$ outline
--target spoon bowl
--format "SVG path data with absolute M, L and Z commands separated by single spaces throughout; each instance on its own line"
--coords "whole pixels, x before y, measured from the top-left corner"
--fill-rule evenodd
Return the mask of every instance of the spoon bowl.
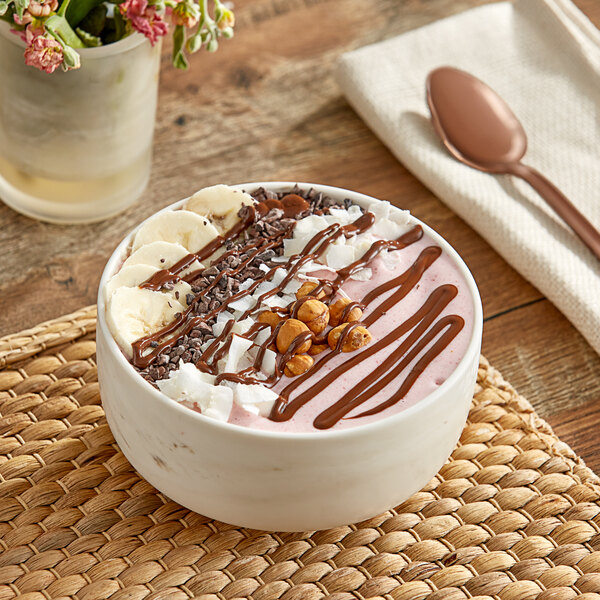
M 462 70 L 447 66 L 435 69 L 428 75 L 426 83 L 427 99 L 434 128 L 451 154 L 460 161 L 476 169 L 493 174 L 510 174 L 526 180 L 600 260 L 600 234 L 555 185 L 539 172 L 521 162 L 527 148 L 527 137 L 523 126 L 507 104 L 498 94 L 483 82 Z
M 449 67 L 441 67 L 430 73 L 427 79 L 427 96 L 434 126 L 449 151 L 457 158 L 473 167 L 487 172 L 500 173 L 506 172 L 506 164 L 517 162 L 525 155 L 527 147 L 527 136 L 520 122 L 506 103 L 487 85 L 475 77 L 463 71 Z

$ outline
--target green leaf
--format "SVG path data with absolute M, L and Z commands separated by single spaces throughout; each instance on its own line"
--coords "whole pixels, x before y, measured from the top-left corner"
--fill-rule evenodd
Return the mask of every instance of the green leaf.
M 101 38 L 93 35 L 86 31 L 78 27 L 75 31 L 79 37 L 84 43 L 88 47 L 98 47 L 103 45 Z
M 55 37 L 60 39 L 64 44 L 73 48 L 82 48 L 86 46 L 84 44 L 80 39 L 64 17 L 57 14 L 55 15 L 51 15 L 45 22 L 45 28 Z
M 107 17 L 107 8 L 103 3 L 90 11 L 83 20 L 79 23 L 78 28 L 83 30 L 94 37 L 99 37 L 106 25 Z
M 187 69 L 189 65 L 183 50 L 185 42 L 185 30 L 183 26 L 179 25 L 175 27 L 173 35 L 173 47 L 172 62 L 175 67 L 181 69 Z
M 60 10 L 62 11 L 63 6 L 67 5 L 63 13 L 69 23 L 73 28 L 78 26 L 81 22 L 93 9 L 102 4 L 104 0 L 65 0 Z
M 0 2 L 0 17 L 3 16 L 4 16 L 8 9 L 9 5 L 9 4 L 8 0 L 3 0 L 1 1 Z
M 127 31 L 127 26 L 125 21 L 120 11 L 121 10 L 115 10 L 114 13 L 115 35 L 117 41 L 121 39 L 126 35 Z

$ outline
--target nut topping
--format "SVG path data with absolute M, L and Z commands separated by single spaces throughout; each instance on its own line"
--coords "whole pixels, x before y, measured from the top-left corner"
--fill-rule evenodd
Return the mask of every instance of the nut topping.
M 351 330 L 346 337 L 341 348 L 342 352 L 349 352 L 357 350 L 368 344 L 373 339 L 370 333 L 364 326 L 360 325 Z M 340 336 L 349 323 L 344 323 L 332 329 L 331 330 L 328 335 L 328 342 L 329 346 L 332 350 L 336 349 Z
M 301 302 L 297 312 L 297 318 L 301 321 L 305 323 L 312 332 L 317 334 L 323 332 L 327 326 L 330 318 L 329 309 L 323 302 L 313 298 L 308 298 L 310 299 Z
M 302 213 L 310 208 L 310 204 L 303 198 L 297 194 L 292 193 L 284 196 L 280 201 L 283 207 L 284 216 L 288 218 L 296 218 Z
M 329 323 L 334 327 L 340 324 L 342 321 L 343 314 L 347 307 L 352 301 L 348 298 L 339 298 L 329 307 L 330 313 Z M 352 322 L 360 320 L 362 317 L 363 311 L 358 307 L 353 307 L 343 322 Z
M 312 356 L 317 355 L 326 350 L 330 348 L 329 347 L 328 344 L 312 344 L 308 352 L 308 354 Z
M 284 374 L 289 377 L 294 377 L 303 374 L 309 370 L 314 364 L 314 360 L 311 356 L 304 354 L 300 355 L 296 355 L 289 360 L 286 364 L 284 368 Z
M 307 296 L 312 295 L 311 292 L 319 285 L 315 282 L 310 282 L 310 281 L 302 284 L 296 293 L 296 298 L 300 299 L 301 298 Z M 326 294 L 322 291 L 316 295 L 317 298 L 321 298 Z
M 269 325 L 273 330 L 283 318 L 275 312 L 266 310 L 260 313 L 257 317 L 257 321 L 261 323 L 265 323 Z
M 279 330 L 276 341 L 277 349 L 281 354 L 285 354 L 294 340 L 303 333 L 310 331 L 307 325 L 301 321 L 297 319 L 290 318 L 283 323 Z M 295 349 L 295 354 L 302 354 L 307 352 L 310 348 L 313 340 L 309 339 Z

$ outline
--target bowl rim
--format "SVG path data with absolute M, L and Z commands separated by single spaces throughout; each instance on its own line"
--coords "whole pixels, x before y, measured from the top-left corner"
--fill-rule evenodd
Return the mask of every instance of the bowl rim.
M 240 435 L 245 437 L 274 440 L 315 441 L 335 440 L 339 438 L 370 435 L 383 428 L 392 427 L 397 423 L 427 409 L 461 378 L 473 363 L 473 353 L 478 358 L 480 353 L 483 325 L 483 312 L 480 294 L 472 273 L 456 250 L 437 232 L 411 214 L 411 221 L 422 226 L 425 233 L 440 245 L 458 267 L 466 282 L 473 302 L 473 326 L 468 346 L 459 363 L 446 380 L 435 390 L 414 404 L 397 413 L 371 422 L 340 430 L 330 429 L 311 432 L 298 432 L 261 430 L 221 421 L 207 417 L 181 404 L 165 395 L 140 376 L 118 346 L 105 320 L 104 287 L 124 258 L 134 234 L 146 221 L 157 214 L 182 207 L 189 197 L 168 205 L 146 218 L 127 234 L 112 253 L 105 266 L 99 284 L 97 306 L 97 321 L 108 345 L 108 350 L 127 374 L 132 376 L 143 391 L 168 410 L 172 410 L 187 418 L 198 421 L 200 425 L 215 427 L 225 433 Z M 334 186 L 315 183 L 280 181 L 261 181 L 230 185 L 236 190 L 254 190 L 262 187 L 275 191 L 292 189 L 296 185 L 304 189 L 312 188 L 331 196 L 348 198 L 360 204 L 369 204 L 380 199 L 361 193 Z M 395 209 L 402 209 L 390 203 Z

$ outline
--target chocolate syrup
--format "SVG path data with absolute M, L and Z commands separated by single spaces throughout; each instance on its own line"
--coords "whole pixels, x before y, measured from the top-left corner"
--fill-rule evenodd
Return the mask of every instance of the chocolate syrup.
M 329 428 L 385 388 L 424 351 L 398 388 L 382 403 L 350 418 L 357 418 L 381 412 L 401 400 L 433 359 L 440 354 L 465 325 L 463 319 L 455 314 L 436 320 L 457 293 L 455 285 L 442 285 L 435 289 L 419 310 L 382 339 L 356 352 L 343 363 L 317 380 L 314 375 L 341 352 L 348 335 L 357 327 L 371 325 L 410 292 L 420 280 L 423 274 L 441 254 L 439 246 L 426 247 L 405 272 L 372 290 L 362 300 L 350 302 L 342 313 L 340 322 L 344 323 L 354 308 L 364 309 L 383 293 L 395 291 L 363 320 L 349 323 L 340 335 L 335 348 L 317 360 L 309 371 L 293 379 L 282 391 L 269 416 L 272 421 L 286 421 L 315 396 L 324 390 L 348 370 L 406 335 L 406 339 L 375 369 L 335 403 L 315 418 L 314 426 L 319 429 Z M 346 227 L 335 223 L 314 235 L 301 252 L 289 258 L 287 262 L 271 269 L 247 288 L 233 295 L 218 307 L 202 316 L 193 315 L 193 307 L 209 294 L 222 274 L 235 274 L 266 249 L 280 243 L 289 230 L 281 233 L 265 243 L 251 241 L 239 252 L 257 249 L 237 269 L 225 270 L 203 291 L 177 319 L 157 332 L 136 341 L 133 345 L 133 364 L 140 369 L 152 363 L 160 353 L 171 348 L 184 335 L 200 324 L 208 322 L 233 302 L 251 294 L 263 282 L 271 279 L 279 267 L 289 272 L 277 287 L 262 294 L 253 306 L 244 312 L 239 322 L 263 309 L 267 299 L 284 290 L 304 265 L 317 259 L 342 235 L 348 237 L 362 233 L 373 225 L 375 216 L 367 212 Z M 274 343 L 283 321 L 276 326 L 266 341 L 260 344 L 253 364 L 239 373 L 218 373 L 218 362 L 226 355 L 233 340 L 232 330 L 235 322 L 232 318 L 202 354 L 196 365 L 202 371 L 216 375 L 216 384 L 226 381 L 272 386 L 281 379 L 285 365 L 299 347 L 310 339 L 316 344 L 327 344 L 327 336 L 305 331 L 296 337 L 284 354 L 277 354 L 274 372 L 267 378 L 259 372 L 268 347 Z M 360 259 L 337 272 L 334 281 L 322 280 L 311 293 L 311 297 L 319 295 L 322 302 L 329 306 L 347 279 L 367 266 L 382 252 L 399 250 L 423 238 L 422 228 L 417 225 L 396 240 L 376 240 Z M 155 291 L 180 280 L 179 274 L 196 260 L 204 260 L 229 241 L 235 239 L 254 222 L 255 214 L 264 212 L 264 206 L 249 207 L 246 216 L 224 235 L 218 237 L 195 254 L 188 255 L 170 268 L 157 272 L 141 286 Z M 296 318 L 300 308 L 310 297 L 304 297 L 283 308 L 272 309 L 279 314 Z M 268 324 L 256 322 L 243 337 L 252 340 Z M 309 378 L 314 381 L 311 388 L 293 397 L 293 392 Z M 152 344 L 160 340 L 159 345 L 144 353 Z
M 222 236 L 218 236 L 196 253 L 191 253 L 185 256 L 169 268 L 160 270 L 154 274 L 146 281 L 138 287 L 157 291 L 169 284 L 175 283 L 180 280 L 178 274 L 196 261 L 201 261 L 210 256 L 218 249 L 229 241 L 238 237 L 244 230 L 248 228 L 254 223 L 256 212 L 254 206 L 247 206 L 247 213 L 244 217 Z

